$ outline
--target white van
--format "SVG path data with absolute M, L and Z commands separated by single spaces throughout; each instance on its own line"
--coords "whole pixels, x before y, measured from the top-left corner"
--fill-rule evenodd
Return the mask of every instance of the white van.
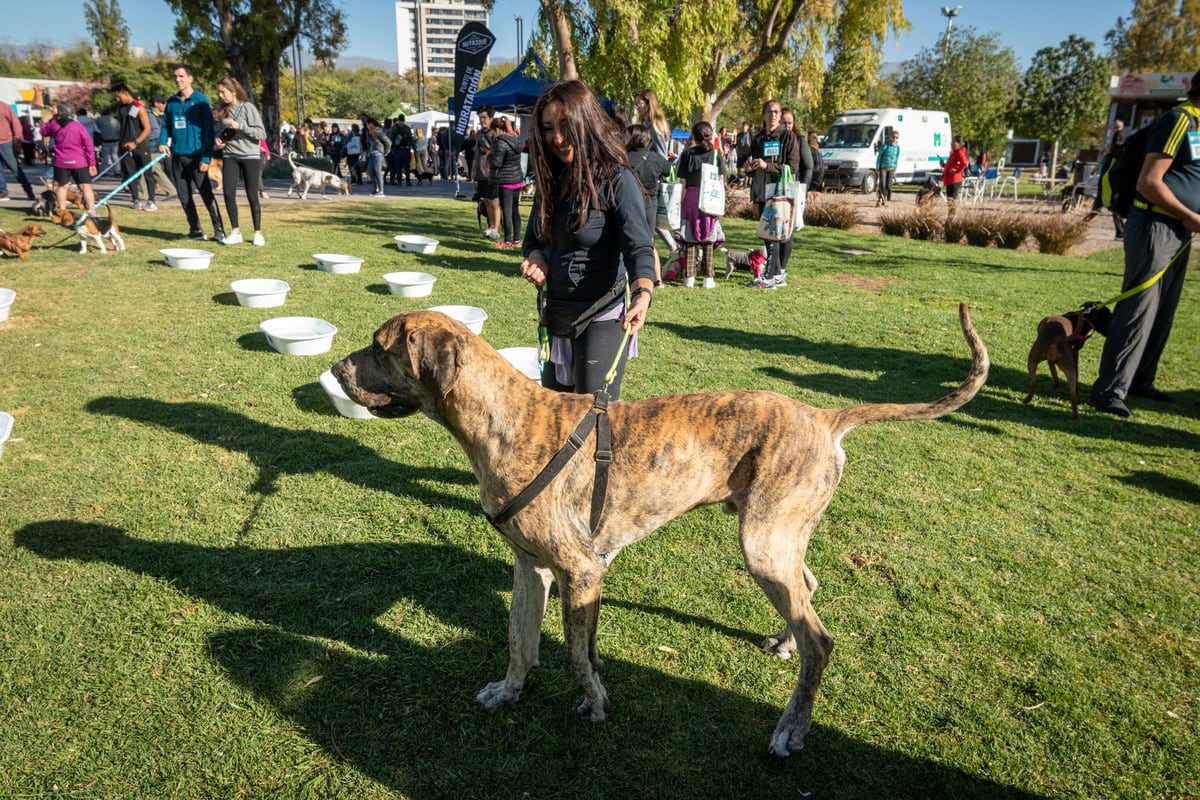
M 900 134 L 900 159 L 896 169 L 896 181 L 911 183 L 924 181 L 928 173 L 941 171 L 941 161 L 949 156 L 951 141 L 950 117 L 947 112 L 906 108 L 854 109 L 840 113 L 822 139 L 820 150 L 826 167 L 824 183 L 827 190 L 860 188 L 865 193 L 875 192 L 877 153 L 883 143 L 890 140 L 891 130 L 898 130 Z

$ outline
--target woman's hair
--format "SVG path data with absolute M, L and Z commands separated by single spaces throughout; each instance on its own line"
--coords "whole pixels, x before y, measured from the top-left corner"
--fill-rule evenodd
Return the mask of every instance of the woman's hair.
M 247 93 L 240 82 L 235 78 L 231 76 L 227 76 L 218 81 L 218 88 L 223 87 L 234 94 L 236 103 L 248 102 L 249 98 Z M 222 103 L 218 112 L 221 117 L 228 117 L 232 112 L 232 104 L 228 104 Z
M 627 152 L 650 149 L 651 144 L 651 140 L 649 132 L 645 125 L 637 124 L 626 127 L 625 144 L 625 148 Z
M 506 134 L 509 132 L 508 123 L 507 118 L 499 116 L 494 116 L 489 126 L 490 130 Z
M 335 132 L 337 133 L 341 133 L 341 131 L 338 123 L 333 123 L 330 129 L 331 133 Z
M 700 151 L 706 153 L 713 150 L 713 130 L 711 124 L 706 121 L 700 121 L 693 126 L 691 133 L 695 148 Z
M 650 124 L 646 127 L 653 127 L 669 139 L 670 135 L 670 126 L 657 100 L 656 94 L 650 89 L 643 89 L 635 95 L 635 99 L 645 100 L 647 107 L 647 119 Z
M 561 197 L 569 197 L 575 203 L 579 213 L 576 230 L 581 227 L 589 212 L 599 207 L 599 190 L 605 183 L 611 200 L 614 196 L 614 173 L 617 167 L 628 165 L 621 134 L 589 88 L 579 80 L 561 80 L 547 86 L 540 95 L 533 111 L 533 132 L 529 139 L 530 161 L 541 201 L 537 203 L 535 228 L 540 238 L 548 237 L 553 209 Z M 555 102 L 561 103 L 565 124 L 564 135 L 574 151 L 571 163 L 566 165 L 550 152 L 544 141 L 543 118 L 547 106 Z

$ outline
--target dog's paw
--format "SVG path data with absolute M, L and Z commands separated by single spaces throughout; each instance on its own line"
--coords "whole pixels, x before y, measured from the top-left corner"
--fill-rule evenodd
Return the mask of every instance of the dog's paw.
M 521 688 L 511 686 L 506 680 L 490 683 L 477 693 L 476 700 L 487 710 L 493 710 L 504 704 L 513 704 L 518 701 L 521 693 Z
M 761 644 L 762 649 L 768 653 L 778 658 L 785 660 L 790 659 L 792 654 L 796 649 L 796 641 L 788 628 L 769 636 L 764 639 Z
M 611 712 L 611 704 L 606 694 L 602 691 L 599 697 L 594 700 L 585 695 L 581 695 L 574 701 L 573 708 L 576 715 L 585 722 L 596 723 L 604 721 Z

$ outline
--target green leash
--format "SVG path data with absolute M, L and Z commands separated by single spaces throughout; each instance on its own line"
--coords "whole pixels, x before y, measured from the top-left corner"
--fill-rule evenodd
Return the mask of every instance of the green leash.
M 540 368 L 544 369 L 545 365 L 550 362 L 551 337 L 546 327 L 540 324 L 537 328 L 539 363 Z M 604 389 L 605 393 L 615 379 L 620 361 L 630 338 L 630 329 L 626 326 L 621 343 L 617 351 L 611 366 L 604 376 L 605 383 Z M 544 291 L 544 286 L 538 286 L 539 295 Z M 628 285 L 626 291 L 626 304 L 628 304 Z
M 1157 282 L 1174 263 L 1179 257 L 1190 245 L 1194 237 L 1190 237 L 1187 241 L 1185 241 L 1162 269 L 1146 281 L 1141 284 L 1123 292 L 1098 306 L 1099 307 L 1111 307 L 1122 300 L 1127 299 L 1148 289 Z

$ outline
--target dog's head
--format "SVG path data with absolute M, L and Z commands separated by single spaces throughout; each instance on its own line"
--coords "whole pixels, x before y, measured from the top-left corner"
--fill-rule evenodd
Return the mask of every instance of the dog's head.
M 366 407 L 376 416 L 386 418 L 405 417 L 421 411 L 432 413 L 457 382 L 461 371 L 465 337 L 475 336 L 465 326 L 441 313 L 428 311 L 411 311 L 396 315 L 377 330 L 370 346 L 352 353 L 332 366 L 332 373 L 352 400 Z
M 1081 309 L 1081 317 L 1091 324 L 1097 332 L 1106 337 L 1108 329 L 1112 316 L 1112 312 L 1107 306 L 1103 306 L 1095 301 L 1089 301 L 1084 303 Z
M 331 173 L 325 173 L 324 180 L 331 188 L 340 189 L 342 185 L 342 180 L 337 176 Z
M 31 223 L 21 230 L 21 234 L 32 238 L 38 238 L 46 235 L 46 231 L 39 225 L 35 223 Z
M 75 218 L 72 212 L 66 208 L 60 209 L 55 208 L 50 211 L 48 216 L 51 221 L 66 227 L 73 227 Z

